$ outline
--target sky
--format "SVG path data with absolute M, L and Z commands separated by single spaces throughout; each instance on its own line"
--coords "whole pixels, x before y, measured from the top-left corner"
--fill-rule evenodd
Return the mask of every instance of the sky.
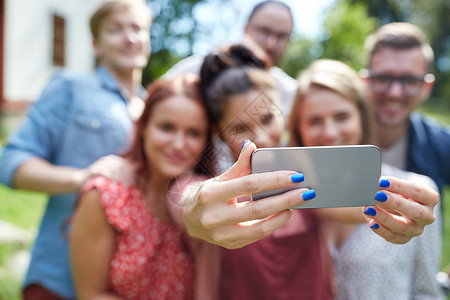
M 225 26 L 215 26 L 213 36 L 208 36 L 207 40 L 199 41 L 194 48 L 194 53 L 200 55 L 204 55 L 211 51 L 213 47 L 223 44 L 224 41 L 236 42 L 240 40 L 243 28 L 251 11 L 255 5 L 262 0 L 229 0 L 234 4 L 224 7 L 220 0 L 209 0 L 205 5 L 198 7 L 194 13 L 199 21 L 204 23 L 206 27 L 212 23 L 221 23 Z M 294 17 L 294 31 L 306 37 L 317 37 L 320 33 L 326 10 L 332 7 L 336 0 L 281 0 L 291 7 Z M 238 20 L 230 30 L 227 20 L 234 19 L 238 16 Z

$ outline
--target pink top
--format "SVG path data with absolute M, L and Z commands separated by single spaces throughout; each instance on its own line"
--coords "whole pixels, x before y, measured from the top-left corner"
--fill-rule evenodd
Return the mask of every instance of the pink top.
M 328 300 L 335 299 L 336 291 L 334 276 L 333 264 L 324 233 L 322 223 L 310 209 L 294 210 L 293 215 L 288 222 L 264 239 L 242 248 L 230 250 L 191 238 L 188 241 L 195 256 L 196 271 L 195 298 L 200 300 L 207 299 L 315 299 Z M 192 176 L 184 181 L 180 179 L 169 193 L 168 207 L 175 222 L 181 229 L 186 230 L 182 217 L 180 207 L 176 204 L 179 200 L 177 196 L 183 194 L 183 190 L 192 182 L 205 180 L 199 176 Z
M 235 299 L 238 294 L 240 299 L 327 299 L 334 299 L 335 292 L 332 262 L 322 230 L 321 222 L 310 209 L 296 210 L 289 221 L 266 238 L 239 249 L 222 249 L 221 264 L 220 299 Z
M 109 223 L 117 230 L 116 247 L 110 266 L 109 279 L 111 290 L 115 293 L 127 299 L 192 299 L 193 295 L 194 271 L 194 263 L 185 246 L 181 232 L 173 225 L 161 221 L 152 214 L 144 202 L 141 191 L 136 187 L 131 187 L 115 182 L 103 177 L 98 177 L 89 181 L 84 187 L 84 191 L 95 188 L 99 191 L 102 205 Z

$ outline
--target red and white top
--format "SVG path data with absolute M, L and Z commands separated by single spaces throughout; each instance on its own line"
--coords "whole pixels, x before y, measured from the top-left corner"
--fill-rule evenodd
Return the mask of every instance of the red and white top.
M 84 192 L 94 188 L 99 191 L 102 205 L 109 223 L 117 230 L 116 247 L 111 261 L 109 277 L 110 287 L 113 292 L 128 299 L 192 299 L 193 295 L 194 273 L 194 262 L 187 250 L 181 233 L 174 225 L 166 223 L 153 216 L 143 199 L 141 191 L 136 187 L 131 187 L 115 182 L 103 177 L 97 177 L 88 181 L 84 188 Z

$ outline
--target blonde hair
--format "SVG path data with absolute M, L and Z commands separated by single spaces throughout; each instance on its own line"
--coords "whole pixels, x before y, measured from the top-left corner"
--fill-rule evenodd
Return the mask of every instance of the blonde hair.
M 373 143 L 373 138 L 371 122 L 371 115 L 367 98 L 365 87 L 363 82 L 356 72 L 349 66 L 339 61 L 326 59 L 320 59 L 312 63 L 298 78 L 298 89 L 295 100 L 293 105 L 288 124 L 288 128 L 291 140 L 291 146 L 303 146 L 303 144 L 298 126 L 300 120 L 299 111 L 301 104 L 312 89 L 327 89 L 337 93 L 350 101 L 357 107 L 361 117 L 362 123 L 363 137 L 361 143 L 365 144 L 369 143 Z
M 130 9 L 134 9 L 142 14 L 143 19 L 147 22 L 146 27 L 150 28 L 152 21 L 152 13 L 150 9 L 143 1 L 139 0 L 106 0 L 101 4 L 93 14 L 90 19 L 90 30 L 93 38 L 96 39 L 99 37 L 100 28 L 103 22 L 107 17 L 113 13 L 121 10 Z

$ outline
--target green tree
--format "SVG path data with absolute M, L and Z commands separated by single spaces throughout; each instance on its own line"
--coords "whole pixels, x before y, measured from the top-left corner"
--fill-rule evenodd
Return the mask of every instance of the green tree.
M 307 67 L 314 60 L 320 58 L 326 58 L 340 60 L 350 65 L 357 70 L 365 66 L 366 58 L 366 52 L 364 48 L 364 43 L 367 36 L 375 30 L 376 22 L 375 18 L 369 18 L 366 5 L 362 3 L 355 4 L 351 4 L 349 0 L 342 0 L 337 2 L 335 7 L 329 10 L 323 24 L 323 35 L 315 39 L 310 39 L 301 37 L 291 43 L 288 47 L 284 58 L 280 65 L 289 75 L 296 77 L 300 71 Z
M 330 11 L 324 22 L 324 37 L 321 42 L 323 49 L 322 58 L 328 58 L 340 60 L 348 64 L 357 70 L 363 68 L 366 64 L 367 54 L 364 48 L 364 44 L 366 37 L 374 31 L 376 26 L 376 19 L 368 17 L 367 8 L 366 4 L 362 3 L 351 4 L 349 0 L 342 0 L 337 3 L 335 8 Z

